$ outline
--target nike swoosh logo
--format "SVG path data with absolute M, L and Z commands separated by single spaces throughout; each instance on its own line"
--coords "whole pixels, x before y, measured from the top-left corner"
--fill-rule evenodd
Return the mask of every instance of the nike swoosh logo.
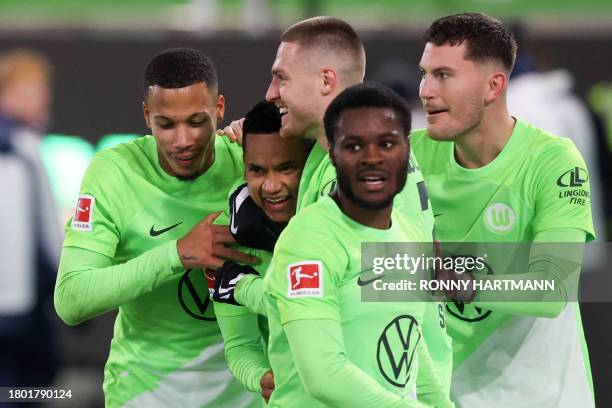
M 360 286 L 365 286 L 375 281 L 383 278 L 384 276 L 385 275 L 380 275 L 370 279 L 366 280 L 362 280 L 360 275 L 358 278 L 357 283 Z
M 159 230 L 155 230 L 154 228 L 154 224 L 149 231 L 150 235 L 150 236 L 155 237 L 160 235 L 182 224 L 182 221 L 178 223 L 169 227 Z
M 238 230 L 238 226 L 235 223 L 235 219 L 238 211 L 243 202 L 249 197 L 249 193 L 248 186 L 245 186 L 240 192 L 237 196 L 235 202 L 235 208 L 232 208 L 232 214 L 231 221 L 230 230 L 232 234 L 236 234 Z

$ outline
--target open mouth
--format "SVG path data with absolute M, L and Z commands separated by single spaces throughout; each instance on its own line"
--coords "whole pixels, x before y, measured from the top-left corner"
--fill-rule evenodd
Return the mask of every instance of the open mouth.
M 273 210 L 277 210 L 281 209 L 285 207 L 289 204 L 290 196 L 281 196 L 283 197 L 269 198 L 264 198 L 264 202 L 267 207 Z
M 288 113 L 288 108 L 286 107 L 279 107 L 279 112 L 281 116 L 283 116 Z
M 358 181 L 362 183 L 368 191 L 377 191 L 382 189 L 385 185 L 388 179 L 388 175 L 383 172 L 363 172 L 357 175 Z

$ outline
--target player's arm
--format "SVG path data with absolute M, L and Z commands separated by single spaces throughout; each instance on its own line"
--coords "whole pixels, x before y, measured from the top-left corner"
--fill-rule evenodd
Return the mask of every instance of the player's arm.
M 446 310 L 444 302 L 427 301 L 425 307 L 425 313 L 423 318 L 422 329 L 423 340 L 427 347 L 429 357 L 431 358 L 433 366 L 441 383 L 445 393 L 449 393 L 452 374 L 452 342 L 446 331 Z
M 261 276 L 249 274 L 251 275 L 244 276 L 236 286 L 234 294 L 237 303 L 245 306 L 253 313 L 265 316 L 267 314 L 264 301 L 264 284 L 263 279 Z
M 527 276 L 517 278 L 547 279 L 555 283 L 555 291 L 547 293 L 537 302 L 516 302 L 512 304 L 501 302 L 491 294 L 483 293 L 476 298 L 480 306 L 503 313 L 548 317 L 554 317 L 561 313 L 567 301 L 577 301 L 577 288 L 583 253 L 584 243 L 594 238 L 590 200 L 590 189 L 585 162 L 575 147 L 568 139 L 560 139 L 555 147 L 541 153 L 533 170 L 535 180 L 531 189 L 531 198 L 535 212 L 533 222 L 534 240 L 531 249 Z
M 257 315 L 251 313 L 244 307 L 215 303 L 215 313 L 224 341 L 224 352 L 230 371 L 249 391 L 261 393 L 264 398 L 269 398 L 269 394 L 272 390 L 266 388 L 262 389 L 262 380 L 271 370 L 263 349 L 262 335 L 258 325 Z
M 527 273 L 512 274 L 495 276 L 485 276 L 476 278 L 482 282 L 501 279 L 528 280 L 543 280 L 554 283 L 554 291 L 541 291 L 541 298 L 536 301 L 517 301 L 517 294 L 512 292 L 503 292 L 492 290 L 484 290 L 477 292 L 473 302 L 475 306 L 507 314 L 543 317 L 556 317 L 561 313 L 568 301 L 576 301 L 577 297 L 576 293 L 586 234 L 584 230 L 564 228 L 541 231 L 535 237 L 531 249 Z
M 114 309 L 151 291 L 183 273 L 185 269 L 205 267 L 213 268 L 221 266 L 226 258 L 238 259 L 244 262 L 254 262 L 257 258 L 223 246 L 233 240 L 226 227 L 211 225 L 218 213 L 209 215 L 206 219 L 199 223 L 183 238 L 165 243 L 142 254 L 122 264 L 112 265 L 112 258 L 104 254 L 78 247 L 65 246 L 62 253 L 54 297 L 54 301 L 57 313 L 67 324 L 74 325 Z
M 449 392 L 445 390 L 437 371 L 433 363 L 426 341 L 420 341 L 417 346 L 418 362 L 418 371 L 416 381 L 418 401 L 437 407 L 446 407 L 450 408 L 455 406 L 450 399 Z
M 61 319 L 69 325 L 74 325 L 112 310 L 127 302 L 153 290 L 184 271 L 176 250 L 176 241 L 170 241 L 122 264 L 112 265 L 111 257 L 89 250 L 76 247 L 63 247 L 54 296 L 55 308 Z
M 332 407 L 387 407 L 392 408 L 407 407 L 427 407 L 418 401 L 403 398 L 387 390 L 347 359 L 344 347 L 340 323 L 332 319 L 303 319 L 292 321 L 284 324 L 283 329 L 287 337 L 298 374 L 307 392 L 327 406 Z

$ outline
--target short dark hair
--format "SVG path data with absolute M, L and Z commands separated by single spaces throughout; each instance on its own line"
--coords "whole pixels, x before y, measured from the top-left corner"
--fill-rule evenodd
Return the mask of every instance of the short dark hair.
M 253 133 L 258 134 L 275 133 L 279 133 L 281 126 L 281 115 L 278 108 L 273 103 L 265 101 L 260 101 L 246 114 L 243 126 L 243 133 L 242 146 L 243 152 L 246 152 L 247 139 L 249 134 Z
M 476 61 L 494 60 L 500 62 L 509 73 L 512 71 L 517 51 L 517 43 L 511 31 L 502 24 L 499 20 L 481 13 L 461 13 L 440 18 L 432 23 L 424 35 L 424 40 L 437 46 L 448 44 L 454 46 L 466 43 L 467 52 L 464 58 Z
M 324 126 L 327 138 L 330 145 L 334 145 L 334 134 L 341 116 L 344 111 L 352 109 L 372 107 L 379 108 L 388 108 L 393 110 L 398 117 L 404 129 L 403 130 L 407 136 L 411 129 L 411 116 L 406 101 L 390 88 L 376 83 L 363 83 L 349 87 L 344 90 L 331 102 L 326 111 L 324 117 Z
M 285 30 L 281 36 L 281 41 L 286 42 L 294 42 L 305 48 L 316 48 L 328 50 L 338 55 L 342 55 L 346 56 L 345 60 L 349 62 L 355 70 L 362 72 L 365 70 L 365 52 L 363 44 L 358 35 L 349 23 L 343 20 L 337 18 L 325 16 L 318 16 L 297 22 Z
M 172 48 L 164 51 L 156 55 L 148 64 L 145 70 L 144 81 L 144 94 L 146 98 L 150 86 L 159 86 L 163 88 L 172 89 L 182 88 L 188 86 L 198 83 L 203 82 L 211 89 L 217 90 L 218 82 L 216 69 L 212 61 L 203 53 L 197 50 L 189 48 Z

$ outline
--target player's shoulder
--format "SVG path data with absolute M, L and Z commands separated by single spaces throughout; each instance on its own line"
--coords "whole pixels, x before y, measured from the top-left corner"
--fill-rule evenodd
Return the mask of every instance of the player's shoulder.
M 415 143 L 419 144 L 421 143 L 425 143 L 426 140 L 429 139 L 427 135 L 427 130 L 424 128 L 420 129 L 414 129 L 410 132 L 409 136 L 410 136 L 411 143 Z
M 235 142 L 231 142 L 227 137 L 223 136 L 215 136 L 215 160 L 219 160 L 225 165 L 233 167 L 242 167 L 242 159 L 243 153 L 242 148 L 239 144 Z
M 566 153 L 579 154 L 578 150 L 572 140 L 568 138 L 555 135 L 547 131 L 517 118 L 517 126 L 521 126 L 521 130 L 524 134 L 524 138 L 529 140 L 530 150 L 536 154 L 553 154 Z
M 331 239 L 336 236 L 337 232 L 338 220 L 342 219 L 340 210 L 334 200 L 329 196 L 324 196 L 319 200 L 301 210 L 292 218 L 278 240 L 297 239 L 303 242 L 310 239 L 323 239 L 327 237 Z
M 91 162 L 88 168 L 88 173 L 94 177 L 112 177 L 117 173 L 136 166 L 142 166 L 142 161 L 150 161 L 151 150 L 154 149 L 155 141 L 152 136 L 144 136 L 127 142 L 121 143 L 96 153 Z
M 517 126 L 520 126 L 526 150 L 528 152 L 527 156 L 531 158 L 532 165 L 536 167 L 550 167 L 554 165 L 566 166 L 567 165 L 584 165 L 584 159 L 572 140 L 568 138 L 555 135 L 524 121 L 517 119 Z
M 417 154 L 417 158 L 421 161 L 425 160 L 427 156 L 431 156 L 435 154 L 440 148 L 447 145 L 446 143 L 441 143 L 430 138 L 426 129 L 416 129 L 411 131 L 409 135 L 410 139 L 410 145 L 412 150 Z

